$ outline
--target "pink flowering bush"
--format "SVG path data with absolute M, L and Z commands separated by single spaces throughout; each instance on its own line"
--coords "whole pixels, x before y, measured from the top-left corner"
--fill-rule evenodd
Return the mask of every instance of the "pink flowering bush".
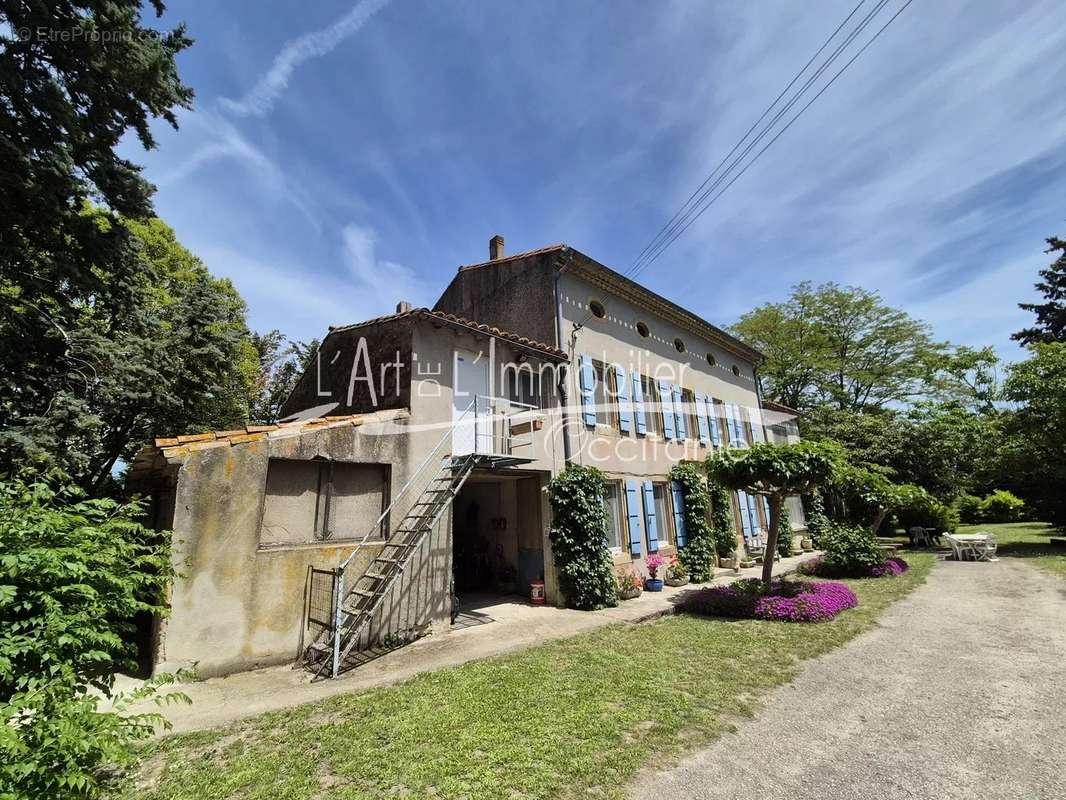
M 838 578 L 895 577 L 901 575 L 909 569 L 909 565 L 904 559 L 896 557 L 888 557 L 879 565 L 845 568 L 827 561 L 822 556 L 801 564 L 798 570 L 804 574 L 826 578 Z
M 761 580 L 747 579 L 726 586 L 712 587 L 690 596 L 682 605 L 682 610 L 701 615 L 757 619 L 787 622 L 814 622 L 830 620 L 842 611 L 856 606 L 858 602 L 856 595 L 842 583 L 775 580 L 769 593 L 765 592 Z

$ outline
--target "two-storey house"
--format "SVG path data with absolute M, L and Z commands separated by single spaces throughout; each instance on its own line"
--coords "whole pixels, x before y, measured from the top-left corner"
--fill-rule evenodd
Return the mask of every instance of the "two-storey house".
M 169 667 L 195 663 L 202 674 L 217 674 L 300 657 L 320 674 L 337 672 L 349 656 L 374 642 L 448 628 L 456 604 L 487 592 L 525 598 L 543 591 L 549 603 L 563 603 L 553 568 L 546 484 L 570 462 L 598 466 L 608 477 L 609 544 L 617 567 L 641 570 L 648 553 L 673 554 L 686 543 L 683 506 L 669 470 L 682 460 L 701 461 L 717 447 L 743 447 L 789 425 L 790 410 L 763 408 L 756 383 L 760 354 L 724 331 L 564 244 L 506 257 L 501 236 L 492 238 L 489 261 L 459 268 L 433 309 L 413 309 L 402 302 L 393 316 L 332 328 L 285 405 L 282 424 L 157 440 L 138 457 L 129 482 L 153 496 L 157 527 L 174 530 L 175 558 L 182 573 L 172 591 L 170 617 L 156 629 L 154 660 Z M 757 498 L 739 494 L 732 499 L 739 547 L 760 545 L 768 514 Z M 802 528 L 802 508 L 792 507 L 793 527 Z

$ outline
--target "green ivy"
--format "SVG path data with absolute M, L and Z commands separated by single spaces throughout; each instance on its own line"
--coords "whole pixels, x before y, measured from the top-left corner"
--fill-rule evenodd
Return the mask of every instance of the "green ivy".
M 736 551 L 737 542 L 734 517 L 732 511 L 732 505 L 729 491 L 722 485 L 708 478 L 707 483 L 711 506 L 711 530 L 715 549 L 718 555 L 723 558 L 728 557 Z
M 686 544 L 679 552 L 678 558 L 686 569 L 691 580 L 695 582 L 704 582 L 712 578 L 715 564 L 715 542 L 707 517 L 710 499 L 705 479 L 698 467 L 692 464 L 676 464 L 671 471 L 670 478 L 681 484 L 684 505 Z
M 550 534 L 554 559 L 562 590 L 570 607 L 583 610 L 592 610 L 617 605 L 617 584 L 613 569 L 613 563 L 607 540 L 607 517 L 604 499 L 605 479 L 601 471 L 593 467 L 571 465 L 549 482 L 548 487 L 553 516 Z

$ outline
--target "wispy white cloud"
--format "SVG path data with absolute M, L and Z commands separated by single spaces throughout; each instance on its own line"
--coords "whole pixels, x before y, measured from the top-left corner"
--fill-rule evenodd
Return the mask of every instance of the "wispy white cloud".
M 346 226 L 342 232 L 344 262 L 355 281 L 353 288 L 353 298 L 357 298 L 356 307 L 362 311 L 362 316 L 371 317 L 391 312 L 398 301 L 405 300 L 417 306 L 428 303 L 428 290 L 425 282 L 409 267 L 378 257 L 376 250 L 377 235 L 371 228 L 352 223 Z
M 221 98 L 220 105 L 235 115 L 262 116 L 271 110 L 276 100 L 287 87 L 296 69 L 306 61 L 329 54 L 346 39 L 358 32 L 375 14 L 388 4 L 391 0 L 361 0 L 346 14 L 324 29 L 304 34 L 286 43 L 277 55 L 268 71 L 249 92 L 239 99 Z

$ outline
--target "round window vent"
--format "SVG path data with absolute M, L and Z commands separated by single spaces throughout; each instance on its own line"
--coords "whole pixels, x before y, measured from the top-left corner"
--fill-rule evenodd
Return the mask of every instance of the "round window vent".
M 740 369 L 737 365 L 733 365 L 732 368 L 732 372 L 734 375 L 739 377 L 741 373 Z
M 588 303 L 590 312 L 593 316 L 599 319 L 603 319 L 606 315 L 606 310 L 603 304 L 596 300 L 592 300 Z
M 717 365 L 717 361 L 715 357 L 712 353 L 708 352 L 706 355 L 706 360 L 709 365 L 713 367 Z
M 639 335 L 643 338 L 648 338 L 650 335 L 650 330 L 647 324 L 641 321 L 636 323 L 636 329 Z
M 675 348 L 679 353 L 683 353 L 686 351 L 686 347 L 683 341 L 679 338 L 675 338 L 673 343 Z

